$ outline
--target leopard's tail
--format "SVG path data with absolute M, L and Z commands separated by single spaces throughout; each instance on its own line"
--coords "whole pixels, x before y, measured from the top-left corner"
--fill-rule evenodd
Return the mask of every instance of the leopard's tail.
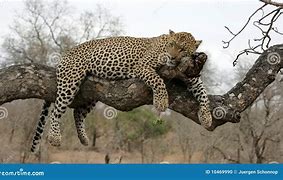
M 44 128 L 46 124 L 48 116 L 48 111 L 51 104 L 50 102 L 45 101 L 42 108 L 41 115 L 40 113 L 40 118 L 37 125 L 35 134 L 34 134 L 32 142 L 31 151 L 32 153 L 36 153 L 38 151 L 40 142 L 43 134 Z

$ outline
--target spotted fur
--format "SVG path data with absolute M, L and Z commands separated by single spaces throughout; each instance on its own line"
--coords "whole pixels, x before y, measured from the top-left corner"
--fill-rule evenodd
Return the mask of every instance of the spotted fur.
M 51 114 L 51 125 L 48 136 L 48 140 L 51 145 L 59 146 L 61 142 L 60 123 L 60 118 L 65 112 L 68 105 L 70 105 L 78 91 L 81 84 L 87 76 L 93 76 L 99 78 L 113 79 L 114 80 L 119 79 L 138 78 L 144 81 L 153 91 L 153 104 L 159 112 L 165 111 L 168 107 L 168 94 L 162 78 L 156 73 L 156 69 L 163 65 L 171 65 L 179 61 L 182 57 L 191 55 L 196 51 L 201 41 L 196 41 L 194 37 L 189 33 L 183 32 L 175 33 L 171 30 L 169 34 L 151 38 L 114 37 L 103 39 L 93 40 L 86 42 L 73 48 L 64 54 L 57 68 L 57 95 L 53 110 Z M 84 123 L 84 118 L 91 108 L 82 107 L 74 110 L 74 116 L 78 135 L 82 144 L 88 145 L 88 139 L 85 132 Z M 41 138 L 42 132 L 37 131 L 34 137 L 32 149 L 39 144 L 37 140 Z M 41 116 L 39 123 L 47 116 Z M 94 103 L 89 106 L 94 106 Z
M 190 84 L 189 91 L 191 91 L 193 95 L 199 103 L 199 105 L 198 118 L 202 126 L 208 129 L 211 127 L 212 123 L 212 117 L 210 112 L 209 101 L 206 90 L 200 77 L 190 78 Z
M 85 107 L 81 107 L 76 109 L 75 108 L 73 112 L 75 123 L 75 124 L 77 131 L 78 137 L 81 143 L 82 144 L 86 146 L 89 144 L 89 138 L 87 136 L 85 128 L 85 124 L 84 121 L 87 115 L 94 107 L 96 102 L 93 102 Z

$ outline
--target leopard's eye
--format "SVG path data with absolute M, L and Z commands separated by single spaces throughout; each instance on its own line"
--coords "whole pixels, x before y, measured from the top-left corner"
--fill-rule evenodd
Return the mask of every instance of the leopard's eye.
M 179 51 L 179 52 L 183 52 L 187 50 L 187 48 L 185 48 L 184 46 L 180 48 Z

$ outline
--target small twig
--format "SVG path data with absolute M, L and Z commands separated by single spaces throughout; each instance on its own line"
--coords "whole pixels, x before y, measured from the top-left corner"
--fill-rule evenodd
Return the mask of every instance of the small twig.
M 254 47 L 251 46 L 250 41 L 249 39 L 248 42 L 249 48 L 243 50 L 239 52 L 237 56 L 233 62 L 233 66 L 234 66 L 236 65 L 238 60 L 240 56 L 244 54 L 248 55 L 249 53 L 256 54 L 260 54 L 262 53 L 256 50 L 256 49 L 262 46 L 260 45 L 262 44 L 257 45 Z
M 281 35 L 283 35 L 283 32 L 279 32 L 277 28 L 278 27 L 273 27 L 272 30 L 277 33 Z
M 56 38 L 54 32 L 55 34 L 53 27 L 53 26 L 55 23 L 59 18 L 59 16 L 57 16 L 53 19 L 51 23 L 49 23 L 45 17 L 40 14 L 39 15 L 49 30 L 51 37 L 54 43 L 60 48 L 60 52 L 63 52 L 64 48 L 63 50 L 62 44 L 58 42 Z
M 231 31 L 227 26 L 223 26 L 233 35 L 236 36 L 236 34 Z

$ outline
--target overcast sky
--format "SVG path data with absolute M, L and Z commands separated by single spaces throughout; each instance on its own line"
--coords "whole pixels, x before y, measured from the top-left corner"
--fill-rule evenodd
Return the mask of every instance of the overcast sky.
M 98 2 L 108 9 L 110 9 L 113 15 L 121 17 L 123 24 L 124 22 L 125 35 L 141 37 L 148 37 L 157 36 L 161 34 L 168 33 L 169 28 L 175 31 L 185 31 L 190 32 L 198 39 L 202 39 L 203 43 L 200 47 L 199 51 L 205 51 L 209 56 L 209 60 L 218 66 L 216 74 L 219 73 L 226 76 L 228 81 L 230 76 L 232 76 L 234 69 L 231 62 L 236 55 L 238 51 L 247 47 L 247 38 L 254 39 L 258 33 L 252 26 L 245 31 L 239 38 L 232 42 L 230 48 L 226 49 L 221 48 L 223 45 L 222 40 L 226 40 L 231 36 L 224 27 L 225 25 L 229 27 L 234 31 L 239 30 L 253 11 L 262 5 L 258 0 L 69 0 L 70 4 L 79 12 L 85 10 L 93 10 Z M 24 3 L 20 0 L 0 0 L 0 33 L 1 37 L 10 32 L 8 27 L 12 22 L 13 18 L 16 11 L 21 11 Z M 275 43 L 279 42 L 281 37 L 277 37 L 273 39 Z M 0 42 L 3 40 L 0 37 Z

